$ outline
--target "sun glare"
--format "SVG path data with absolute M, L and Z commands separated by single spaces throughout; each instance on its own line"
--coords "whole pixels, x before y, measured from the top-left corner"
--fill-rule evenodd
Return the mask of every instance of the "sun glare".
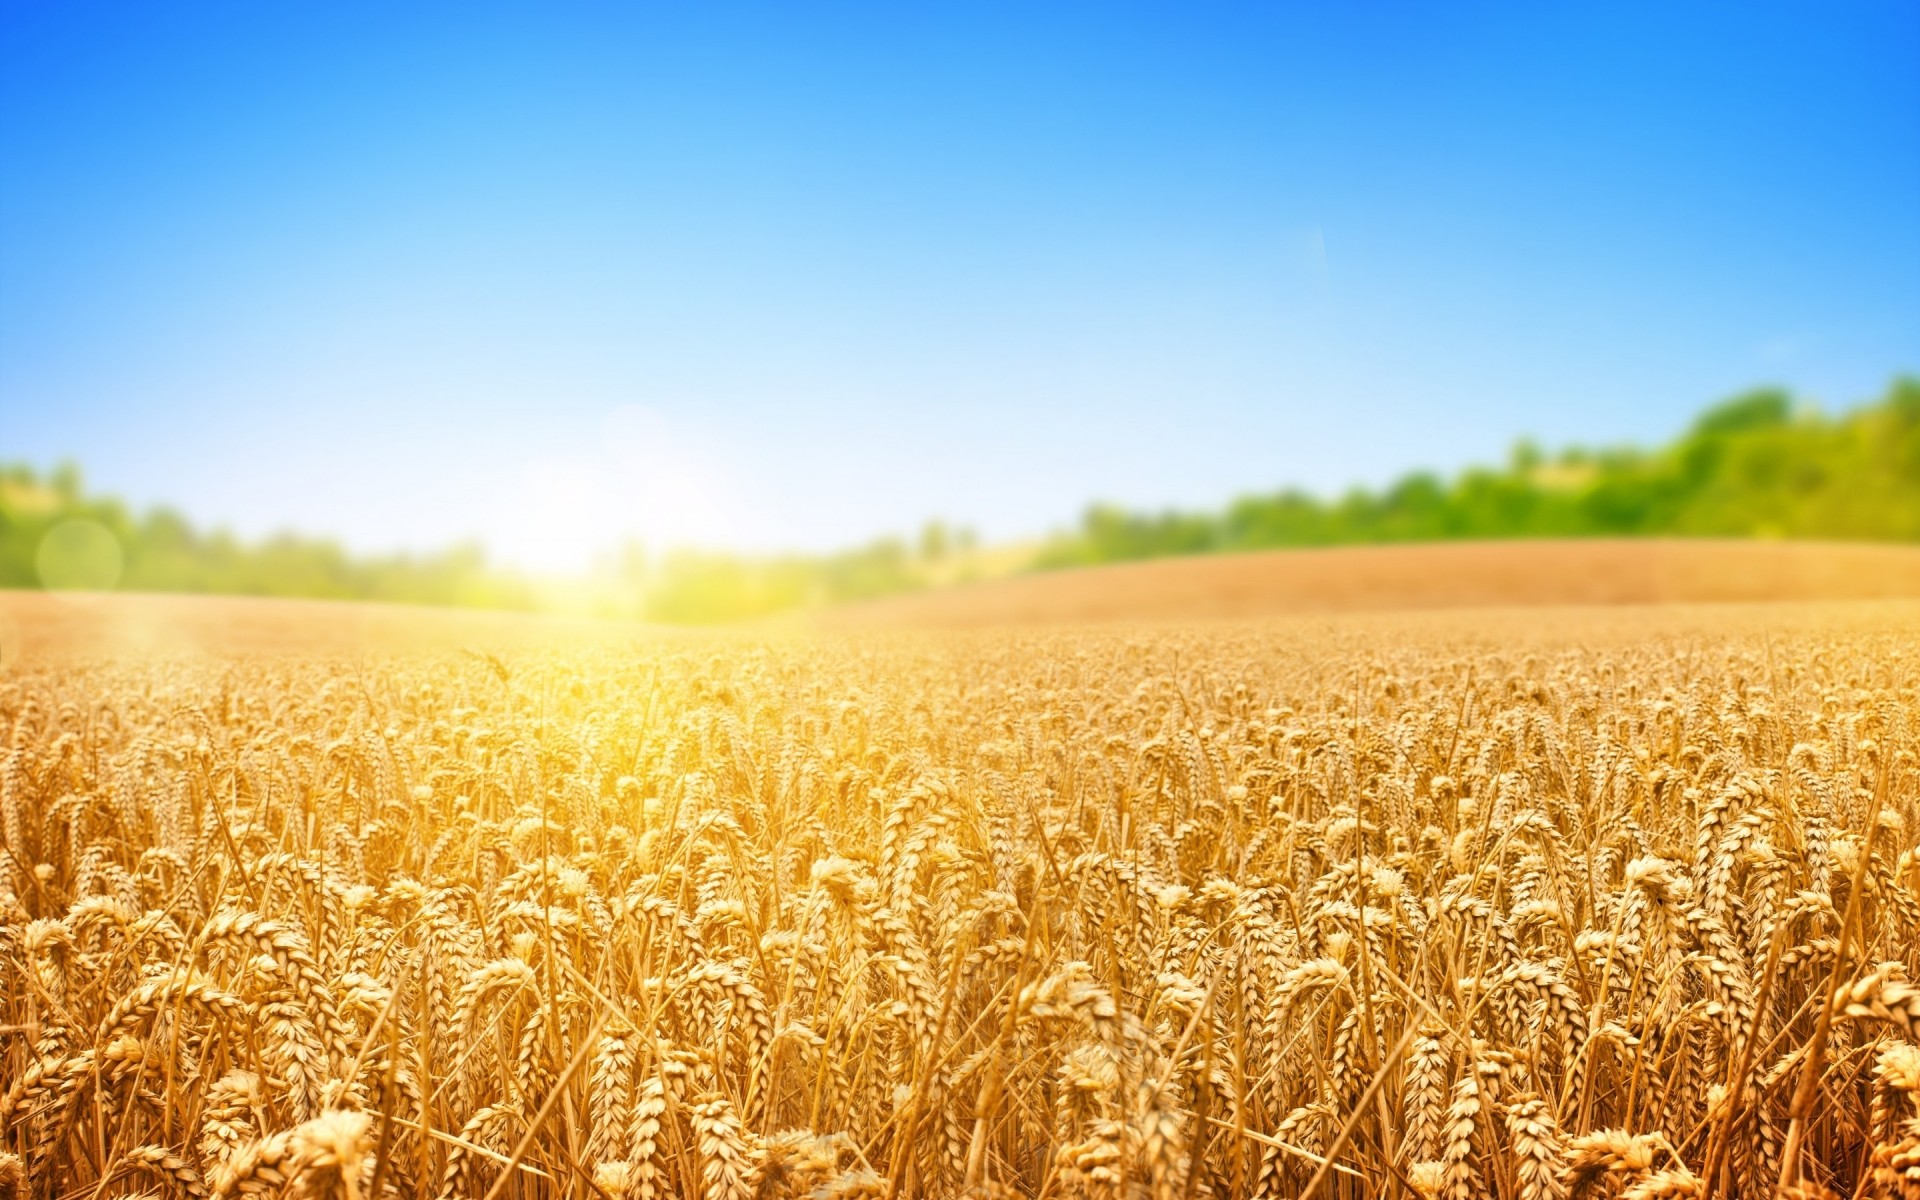
M 654 554 L 680 546 L 724 544 L 733 530 L 734 496 L 704 449 L 651 408 L 625 404 L 608 411 L 592 438 L 570 452 L 530 458 L 509 486 L 489 527 L 482 531 L 485 542 L 504 562 L 546 575 L 580 575 L 634 545 Z

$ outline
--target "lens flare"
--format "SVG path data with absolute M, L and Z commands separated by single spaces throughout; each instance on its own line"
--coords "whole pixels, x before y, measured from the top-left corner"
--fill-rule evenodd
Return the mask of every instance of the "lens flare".
M 115 587 L 121 578 L 124 562 L 119 539 L 101 523 L 86 518 L 72 518 L 56 524 L 41 537 L 36 554 L 36 567 L 43 586 L 56 591 L 107 591 Z

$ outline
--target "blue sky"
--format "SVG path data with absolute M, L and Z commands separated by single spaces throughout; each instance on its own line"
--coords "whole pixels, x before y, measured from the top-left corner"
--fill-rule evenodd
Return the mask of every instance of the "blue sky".
M 1782 382 L 1834 408 L 1867 399 L 1920 359 L 1920 9 L 1910 5 L 953 5 L 103 5 L 6 3 L 0 10 L 0 459 L 82 462 L 95 486 L 251 533 L 296 526 L 373 550 L 481 535 L 510 560 L 566 567 L 622 536 L 751 548 L 834 546 L 943 516 L 1005 539 L 1070 523 L 1089 500 L 1198 506 L 1292 482 L 1324 490 L 1501 457 L 1512 440 L 1651 441 L 1672 435 L 1705 403 L 1759 382 Z

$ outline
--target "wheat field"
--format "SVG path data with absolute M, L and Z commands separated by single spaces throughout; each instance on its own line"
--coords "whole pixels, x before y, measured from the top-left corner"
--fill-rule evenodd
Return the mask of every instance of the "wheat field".
M 1620 1197 L 1920 1195 L 1920 960 L 1917 605 L 1548 611 L 955 632 L 817 632 L 573 645 L 184 655 L 43 653 L 0 674 L 0 1196 L 79 1197 L 900 1197 Z

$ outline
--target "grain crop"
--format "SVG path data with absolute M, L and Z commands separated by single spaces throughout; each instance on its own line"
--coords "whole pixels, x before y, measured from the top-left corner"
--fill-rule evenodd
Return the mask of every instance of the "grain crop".
M 630 645 L 332 655 L 47 656 L 0 676 L 0 1198 L 136 1196 L 649 1200 L 655 1197 L 1497 1197 L 1920 1196 L 1920 711 L 1911 607 L 1674 619 L 1615 614 L 669 638 Z

